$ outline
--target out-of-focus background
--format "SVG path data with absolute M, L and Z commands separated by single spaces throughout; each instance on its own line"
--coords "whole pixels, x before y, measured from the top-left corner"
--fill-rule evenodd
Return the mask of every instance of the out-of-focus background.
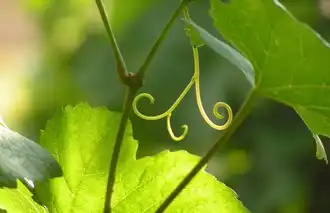
M 119 83 L 114 64 L 113 56 L 96 7 L 93 0 L 0 0 L 0 114 L 11 128 L 34 140 L 38 140 L 39 130 L 44 128 L 46 121 L 59 109 L 66 105 L 85 101 L 94 106 L 106 106 L 112 110 L 120 111 L 124 94 L 123 87 Z M 312 136 L 302 121 L 292 109 L 268 100 L 262 100 L 228 144 L 224 145 L 208 166 L 208 170 L 235 190 L 245 205 L 254 213 L 315 213 L 330 212 L 330 167 L 315 158 L 315 146 Z M 130 71 L 136 71 L 156 38 L 178 4 L 180 0 L 106 0 L 107 9 L 122 51 Z M 156 98 L 156 104 L 150 106 L 147 101 L 141 101 L 140 110 L 150 115 L 165 111 L 178 96 L 189 81 L 193 71 L 192 56 L 188 38 L 185 35 L 182 22 L 178 20 L 175 24 L 153 63 L 146 77 L 145 86 L 141 91 L 151 93 Z M 194 93 L 190 92 L 172 116 L 173 126 L 177 134 L 181 133 L 181 124 L 189 124 L 189 136 L 181 143 L 171 141 L 167 133 L 165 121 L 144 121 L 132 115 L 131 119 L 133 124 L 135 137 L 139 140 L 139 156 L 152 155 L 164 149 L 185 149 L 194 154 L 203 155 L 221 134 L 205 124 L 197 110 Z M 218 101 L 227 101 L 236 113 L 250 87 L 245 78 L 237 69 L 205 46 L 201 50 L 201 78 L 202 96 L 207 112 L 211 115 L 212 105 Z M 288 0 L 282 2 L 296 17 L 318 31 L 326 40 L 330 40 L 330 0 Z M 193 19 L 215 35 L 219 36 L 212 27 L 212 21 L 208 15 L 209 1 L 200 0 L 190 6 Z M 325 147 L 330 150 L 329 140 L 323 138 Z

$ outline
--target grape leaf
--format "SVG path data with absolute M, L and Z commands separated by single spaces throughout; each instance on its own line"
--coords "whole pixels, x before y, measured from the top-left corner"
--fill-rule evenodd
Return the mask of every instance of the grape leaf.
M 102 212 L 109 163 L 121 115 L 102 108 L 91 109 L 87 104 L 81 104 L 75 107 L 67 107 L 62 111 L 57 113 L 54 118 L 50 120 L 41 136 L 41 144 L 56 156 L 63 168 L 63 177 L 51 180 L 46 183 L 37 184 L 36 192 L 42 203 L 46 205 L 50 212 L 84 212 L 93 213 Z M 171 152 L 165 151 L 151 157 L 145 157 L 137 160 L 135 156 L 137 149 L 137 142 L 133 139 L 131 126 L 129 125 L 122 144 L 116 178 L 112 208 L 112 212 L 121 213 L 132 212 L 136 213 L 143 212 L 154 212 L 161 203 L 197 162 L 199 158 L 184 151 Z M 202 170 L 193 181 L 173 203 L 169 208 L 167 212 L 221 212 L 225 213 L 248 212 L 237 198 L 235 192 Z
M 22 136 L 8 128 L 1 120 L 0 123 L 0 187 L 7 187 L 14 188 L 17 186 L 16 179 L 21 179 L 26 178 L 30 180 L 35 180 L 42 181 L 49 178 L 61 176 L 61 169 L 59 165 L 49 153 L 45 149 L 41 147 L 37 144 L 30 140 Z
M 265 1 L 257 0 L 252 5 L 250 0 L 234 0 L 229 4 L 225 4 L 215 0 L 211 0 L 212 7 L 211 14 L 214 20 L 214 23 L 219 32 L 231 43 L 241 51 L 245 53 L 247 57 L 252 63 L 255 69 L 255 77 L 257 90 L 263 95 L 294 108 L 314 134 L 330 136 L 330 99 L 328 98 L 330 94 L 330 74 L 329 70 L 330 64 L 330 53 L 329 44 L 324 40 L 315 32 L 306 25 L 299 22 L 277 1 L 273 1 L 269 0 Z M 322 145 L 323 152 L 317 152 L 326 154 Z M 321 158 L 326 159 L 326 155 Z
M 20 182 L 18 182 L 18 185 L 16 189 L 14 189 L 4 188 L 0 189 L 0 213 L 2 212 L 15 213 L 47 213 L 48 211 L 44 208 L 33 201 L 32 196 L 32 195 L 26 187 Z
M 211 0 L 211 16 L 213 17 L 215 26 L 225 39 L 245 55 L 251 61 L 255 71 L 244 68 L 241 64 L 245 64 L 244 57 L 233 48 L 222 42 L 194 23 L 188 23 L 198 31 L 201 37 L 207 45 L 241 69 L 245 75 L 247 79 L 261 95 L 275 100 L 294 108 L 307 125 L 311 130 L 315 139 L 318 159 L 323 159 L 328 162 L 324 147 L 318 135 L 330 136 L 330 102 L 328 98 L 330 94 L 330 73 L 328 72 L 330 52 L 330 45 L 325 41 L 315 32 L 307 26 L 294 19 L 279 2 L 270 0 L 264 1 L 258 0 L 251 2 L 251 0 L 233 0 L 229 3 L 224 3 L 217 0 Z

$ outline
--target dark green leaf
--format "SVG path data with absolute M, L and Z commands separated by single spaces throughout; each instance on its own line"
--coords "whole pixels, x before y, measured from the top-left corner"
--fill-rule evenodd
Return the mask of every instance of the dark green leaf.
M 37 144 L 30 140 L 22 136 L 3 125 L 0 125 L 0 187 L 16 187 L 16 179 L 21 179 L 26 178 L 32 180 L 42 181 L 49 178 L 61 176 L 61 169 L 59 165 L 49 153 L 44 149 Z

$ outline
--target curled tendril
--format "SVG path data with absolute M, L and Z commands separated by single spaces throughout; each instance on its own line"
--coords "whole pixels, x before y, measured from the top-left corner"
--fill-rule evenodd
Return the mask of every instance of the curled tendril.
M 148 120 L 159 120 L 167 116 L 170 109 L 163 113 L 159 115 L 153 116 L 148 116 L 141 113 L 137 108 L 137 102 L 142 98 L 148 98 L 150 103 L 150 104 L 154 104 L 155 100 L 153 96 L 147 93 L 142 93 L 138 95 L 137 95 L 134 100 L 133 103 L 133 110 L 137 116 L 138 116 L 143 119 Z
M 231 109 L 229 105 L 223 102 L 218 102 L 214 105 L 213 110 L 213 115 L 218 119 L 224 119 L 223 115 L 218 112 L 219 108 L 223 108 L 226 110 L 228 117 L 226 121 L 223 125 L 218 125 L 212 122 L 210 118 L 207 115 L 205 111 L 202 103 L 200 91 L 199 72 L 200 72 L 199 67 L 199 60 L 198 47 L 193 45 L 192 46 L 194 62 L 194 74 L 192 78 L 189 83 L 184 90 L 177 99 L 168 110 L 161 114 L 153 116 L 148 116 L 141 113 L 137 108 L 137 103 L 141 98 L 145 98 L 149 99 L 150 104 L 154 104 L 155 100 L 153 96 L 147 93 L 142 93 L 135 97 L 133 104 L 133 110 L 137 116 L 143 119 L 148 120 L 158 120 L 162 119 L 166 117 L 167 119 L 167 129 L 172 139 L 176 141 L 180 141 L 184 139 L 188 132 L 188 125 L 182 125 L 183 133 L 179 136 L 175 136 L 172 129 L 171 124 L 171 117 L 172 113 L 181 102 L 185 96 L 189 91 L 193 84 L 195 84 L 195 88 L 196 98 L 198 108 L 201 115 L 208 125 L 217 130 L 223 130 L 229 127 L 231 123 L 233 118 L 233 114 Z M 189 14 L 187 8 L 184 11 L 184 15 L 185 19 L 190 19 Z
M 172 139 L 176 141 L 180 141 L 184 139 L 188 132 L 188 126 L 186 125 L 181 126 L 184 130 L 181 136 L 178 137 L 174 135 L 170 122 L 171 115 L 172 113 L 180 103 L 185 96 L 188 92 L 194 83 L 194 78 L 192 78 L 189 83 L 184 90 L 177 99 L 168 110 L 161 114 L 154 116 L 148 116 L 143 114 L 137 109 L 137 105 L 138 101 L 142 98 L 148 98 L 151 104 L 154 104 L 155 101 L 153 96 L 147 93 L 142 93 L 136 96 L 133 102 L 133 110 L 136 115 L 143 119 L 148 120 L 159 120 L 164 118 L 167 117 L 167 129 Z
M 183 133 L 178 137 L 174 135 L 171 125 L 171 113 L 169 113 L 167 117 L 167 128 L 169 133 L 171 137 L 174 141 L 179 141 L 183 140 L 186 136 L 188 132 L 188 127 L 187 125 L 183 125 L 181 126 L 183 129 Z
M 227 128 L 228 128 L 232 121 L 233 114 L 231 109 L 229 105 L 223 102 L 218 102 L 214 105 L 213 109 L 213 113 L 215 117 L 219 119 L 223 119 L 225 117 L 219 113 L 218 110 L 221 107 L 225 108 L 227 112 L 228 116 L 228 118 L 225 124 L 221 125 L 216 125 L 218 124 L 213 123 L 207 115 L 204 109 L 201 98 L 199 80 L 199 58 L 198 51 L 197 47 L 193 47 L 194 66 L 195 72 L 194 71 L 195 83 L 195 89 L 197 105 L 200 112 L 203 118 L 208 125 L 217 130 L 223 130 Z

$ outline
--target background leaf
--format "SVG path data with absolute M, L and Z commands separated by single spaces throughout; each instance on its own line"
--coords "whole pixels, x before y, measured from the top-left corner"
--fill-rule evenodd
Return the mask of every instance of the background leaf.
M 61 176 L 61 169 L 59 165 L 49 153 L 45 149 L 41 147 L 37 144 L 2 125 L 0 125 L 0 187 L 17 187 L 16 179 L 21 179 L 26 178 L 32 180 L 42 181 L 49 178 Z
M 45 146 L 56 156 L 63 168 L 64 173 L 62 178 L 55 179 L 43 184 L 37 184 L 36 192 L 38 196 L 51 212 L 102 212 L 103 204 L 103 197 L 105 193 L 108 165 L 120 117 L 119 113 L 110 112 L 103 108 L 93 109 L 84 103 L 74 107 L 66 107 L 64 111 L 57 113 L 53 119 L 49 121 L 44 132 L 41 137 L 41 143 Z M 173 152 L 165 151 L 153 157 L 145 157 L 136 161 L 137 142 L 133 140 L 131 127 L 129 127 L 124 138 L 117 172 L 114 199 L 112 204 L 114 212 L 154 212 L 158 206 L 198 161 L 199 158 L 184 151 Z M 202 171 L 169 208 L 167 212 L 181 212 L 185 211 L 196 212 L 248 212 L 237 199 L 234 191 L 218 181 L 212 176 Z

